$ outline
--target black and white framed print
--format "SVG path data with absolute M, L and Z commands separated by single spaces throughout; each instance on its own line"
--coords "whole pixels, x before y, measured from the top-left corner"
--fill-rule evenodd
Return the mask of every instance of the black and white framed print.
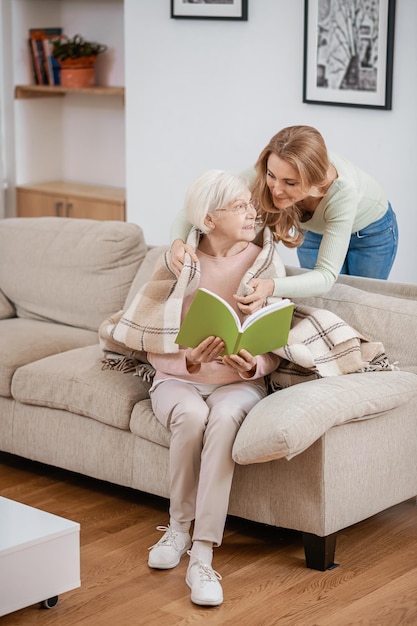
M 395 0 L 305 0 L 304 37 L 303 103 L 365 107 L 390 110 L 392 106 L 392 85 L 395 9 Z

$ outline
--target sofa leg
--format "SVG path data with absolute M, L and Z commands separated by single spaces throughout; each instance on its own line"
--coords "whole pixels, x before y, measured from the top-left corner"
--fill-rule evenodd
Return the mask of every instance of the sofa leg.
M 324 571 L 339 566 L 334 562 L 336 542 L 336 533 L 331 534 L 323 537 L 313 534 L 305 532 L 302 532 L 303 541 L 306 560 L 306 566 L 309 568 Z

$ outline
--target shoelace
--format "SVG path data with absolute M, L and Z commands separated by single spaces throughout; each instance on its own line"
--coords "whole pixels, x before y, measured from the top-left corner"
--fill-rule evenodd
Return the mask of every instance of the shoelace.
M 192 554 L 190 550 L 186 553 L 198 564 L 200 579 L 202 583 L 216 582 L 216 580 L 222 580 L 222 576 L 210 566 L 204 563 Z
M 180 550 L 179 549 L 176 542 L 178 535 L 177 531 L 173 530 L 168 526 L 158 526 L 155 528 L 159 531 L 166 533 L 159 541 L 147 549 L 150 550 L 154 548 L 154 547 L 163 545 L 166 546 L 173 546 L 176 550 Z

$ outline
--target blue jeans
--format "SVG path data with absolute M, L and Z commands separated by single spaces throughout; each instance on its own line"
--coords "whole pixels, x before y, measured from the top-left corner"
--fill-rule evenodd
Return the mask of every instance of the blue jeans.
M 388 210 L 384 216 L 360 231 L 352 233 L 349 246 L 344 263 L 339 273 L 350 275 L 382 279 L 387 279 L 395 259 L 398 246 L 398 227 L 395 214 L 390 204 L 388 204 Z M 296 250 L 301 268 L 314 269 L 317 259 L 319 247 L 322 239 L 322 235 L 307 231 L 302 245 Z

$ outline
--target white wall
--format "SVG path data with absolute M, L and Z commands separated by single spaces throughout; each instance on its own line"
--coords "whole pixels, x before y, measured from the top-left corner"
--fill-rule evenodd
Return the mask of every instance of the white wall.
M 126 166 L 129 221 L 140 223 L 150 244 L 168 243 L 170 225 L 176 213 L 182 206 L 185 190 L 196 175 L 211 167 L 240 171 L 253 163 L 266 142 L 282 127 L 292 124 L 309 124 L 317 127 L 326 139 L 329 148 L 340 152 L 367 170 L 384 185 L 399 220 L 400 246 L 390 279 L 417 283 L 417 247 L 414 242 L 417 229 L 417 212 L 414 205 L 414 190 L 417 173 L 417 153 L 414 145 L 417 138 L 417 74 L 415 70 L 417 7 L 416 0 L 397 0 L 394 64 L 393 111 L 302 104 L 304 0 L 249 0 L 249 22 L 233 21 L 170 19 L 169 1 L 124 0 L 125 28 L 126 126 Z M 282 247 L 281 254 L 286 262 L 297 264 L 295 253 Z
M 6 136 L 7 131 L 6 116 L 6 104 L 5 91 L 7 83 L 7 74 L 5 66 L 5 55 L 10 44 L 10 36 L 8 36 L 6 24 L 9 20 L 6 14 L 6 8 L 0 1 L 0 219 L 6 217 L 6 197 L 7 177 L 6 154 Z
M 124 187 L 126 183 L 125 176 L 125 119 L 123 103 L 120 97 L 98 98 L 72 95 L 67 101 L 67 105 L 64 110 L 63 131 L 65 158 L 63 165 L 65 179 Z M 65 25 L 65 32 L 70 36 L 80 33 L 86 39 L 105 43 L 108 47 L 106 54 L 98 57 L 95 70 L 97 85 L 124 85 L 124 23 L 123 0 L 61 0 L 61 23 Z M 89 158 L 88 167 L 84 162 L 87 154 Z M 80 129 L 79 134 L 73 129 Z

